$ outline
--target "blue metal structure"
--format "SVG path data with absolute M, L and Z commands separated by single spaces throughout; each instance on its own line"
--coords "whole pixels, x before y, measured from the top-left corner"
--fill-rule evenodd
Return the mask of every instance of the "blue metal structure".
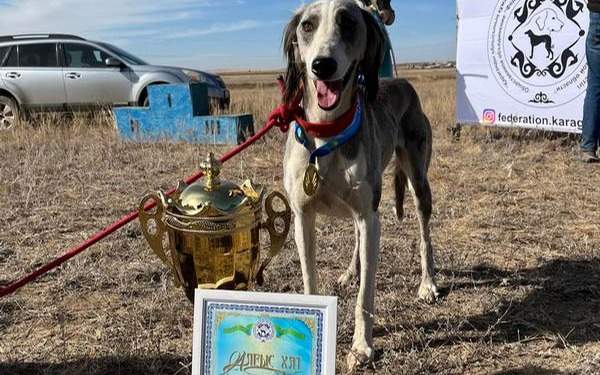
M 118 130 L 123 139 L 139 142 L 166 141 L 181 141 L 206 144 L 217 144 L 228 145 L 241 143 L 248 137 L 255 133 L 252 114 L 213 116 L 209 115 L 210 109 L 207 85 L 200 83 L 174 84 L 156 85 L 148 87 L 149 103 L 149 108 L 129 107 L 117 108 L 113 109 Z

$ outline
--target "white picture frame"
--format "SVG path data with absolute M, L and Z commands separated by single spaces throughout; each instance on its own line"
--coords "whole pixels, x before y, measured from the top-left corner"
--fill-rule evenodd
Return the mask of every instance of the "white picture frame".
M 195 293 L 192 371 L 193 375 L 209 375 L 225 373 L 224 368 L 228 368 L 231 373 L 242 373 L 242 368 L 251 368 L 255 371 L 261 368 L 270 369 L 264 373 L 289 370 L 299 374 L 322 375 L 335 374 L 336 341 L 337 335 L 337 297 L 306 295 L 265 293 L 197 289 Z M 308 346 L 312 347 L 307 357 L 306 350 Z

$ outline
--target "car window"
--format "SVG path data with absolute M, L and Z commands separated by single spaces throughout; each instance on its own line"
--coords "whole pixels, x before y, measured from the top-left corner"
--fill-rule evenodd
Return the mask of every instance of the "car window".
M 7 53 L 9 49 L 9 46 L 2 46 L 4 47 L 0 47 L 0 64 L 1 66 Z
M 17 49 L 15 45 L 10 51 L 4 62 L 4 67 L 17 67 L 18 65 L 17 53 Z
M 104 52 L 98 49 L 88 45 L 71 43 L 65 43 L 64 46 L 66 66 L 74 68 L 106 68 L 105 60 L 111 56 Z
M 103 47 L 115 54 L 126 62 L 133 65 L 149 65 L 148 63 L 137 57 L 113 45 L 107 43 L 101 42 L 96 42 Z
M 57 67 L 56 43 L 44 43 L 42 44 L 23 44 L 19 46 L 19 67 Z

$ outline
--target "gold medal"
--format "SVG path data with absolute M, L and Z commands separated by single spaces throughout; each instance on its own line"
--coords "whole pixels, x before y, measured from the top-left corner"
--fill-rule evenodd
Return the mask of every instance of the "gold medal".
M 319 185 L 319 181 L 320 177 L 317 169 L 314 164 L 309 164 L 306 170 L 304 175 L 303 186 L 305 193 L 309 196 L 314 195 Z

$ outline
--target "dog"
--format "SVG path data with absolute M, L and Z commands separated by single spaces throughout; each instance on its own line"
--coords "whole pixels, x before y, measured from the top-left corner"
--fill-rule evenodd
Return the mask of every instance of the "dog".
M 429 224 L 432 211 L 432 195 L 427 176 L 432 150 L 432 129 L 414 89 L 406 80 L 379 80 L 378 72 L 382 57 L 383 32 L 372 14 L 352 0 L 320 0 L 298 9 L 286 28 L 283 41 L 284 52 L 288 63 L 285 78 L 284 104 L 291 104 L 295 98 L 301 97 L 306 120 L 312 122 L 331 122 L 339 118 L 353 106 L 358 94 L 365 101 L 361 127 L 354 137 L 328 155 L 318 158 L 317 162 L 320 184 L 312 196 L 303 189 L 310 152 L 328 140 L 307 135 L 307 145 L 301 144 L 292 131 L 287 139 L 284 160 L 284 184 L 295 218 L 295 240 L 299 252 L 305 294 L 317 294 L 319 290 L 316 262 L 315 221 L 317 215 L 351 218 L 354 222 L 356 242 L 351 263 L 338 282 L 346 287 L 359 272 L 360 283 L 355 312 L 355 327 L 352 348 L 347 360 L 350 369 L 370 362 L 374 355 L 372 334 L 375 310 L 374 305 L 380 236 L 379 206 L 382 194 L 382 178 L 384 170 L 394 156 L 395 211 L 401 221 L 404 212 L 403 204 L 406 187 L 410 187 L 415 201 L 420 227 L 420 245 L 422 276 L 418 296 L 431 303 L 439 298 L 438 288 L 434 279 L 434 263 Z
M 546 9 L 534 20 L 539 30 L 537 31 L 543 34 L 537 35 L 532 29 L 524 33 L 530 38 L 531 50 L 530 58 L 533 58 L 535 47 L 541 44 L 545 46 L 547 53 L 546 57 L 552 60 L 554 57 L 553 44 L 551 34 L 560 31 L 564 27 L 564 23 L 559 19 L 557 13 L 551 9 Z

